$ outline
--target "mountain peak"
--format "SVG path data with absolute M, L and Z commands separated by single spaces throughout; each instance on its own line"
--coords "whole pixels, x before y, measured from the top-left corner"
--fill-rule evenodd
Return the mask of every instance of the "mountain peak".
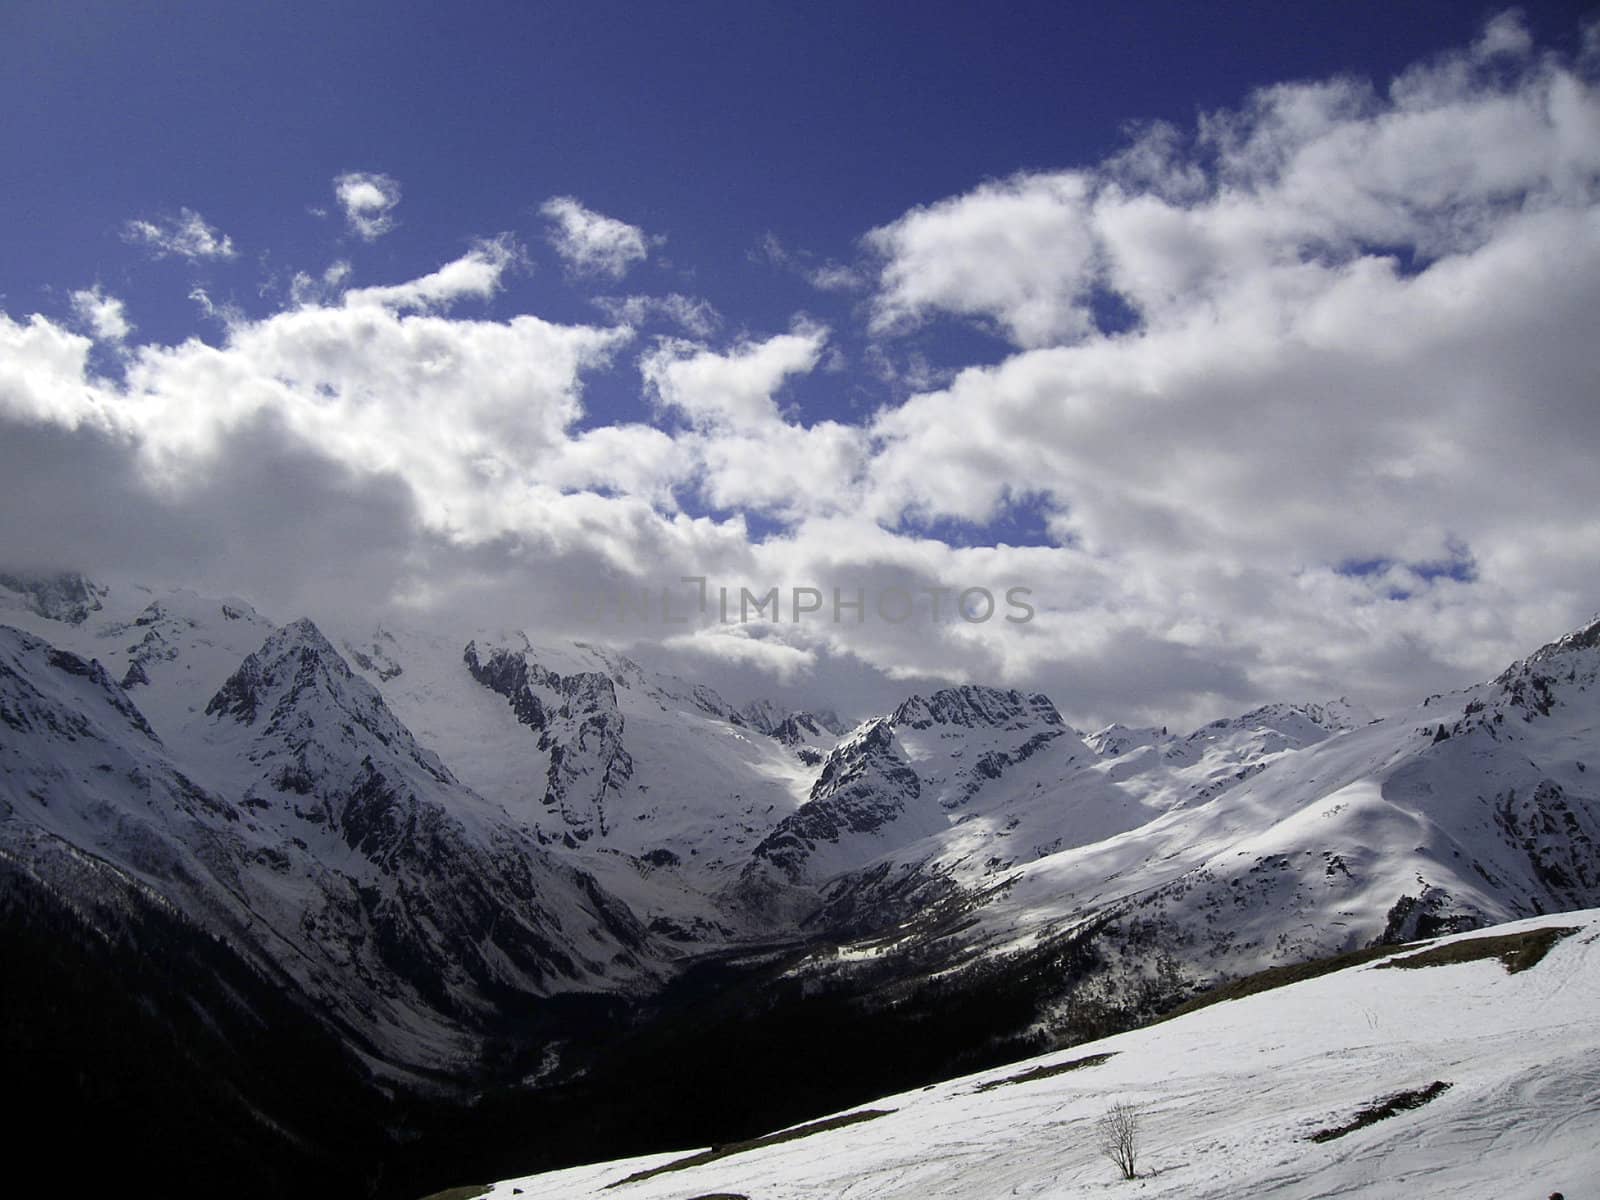
M 253 725 L 269 697 L 278 694 L 281 684 L 292 680 L 291 697 L 319 678 L 331 688 L 354 678 L 348 664 L 309 618 L 301 618 L 274 631 L 258 650 L 248 656 L 208 702 L 204 711 L 209 716 L 230 715 L 241 724 Z
M 1157 744 L 1172 739 L 1167 727 L 1130 727 L 1120 723 L 1113 723 L 1088 735 L 1083 739 L 1096 753 L 1108 758 L 1116 758 L 1134 749 Z
M 1587 622 L 1560 638 L 1542 647 L 1529 656 L 1528 662 L 1533 663 L 1543 662 L 1555 657 L 1579 651 L 1600 648 L 1600 614 L 1597 614 Z
M 285 642 L 298 644 L 320 651 L 326 651 L 338 658 L 337 652 L 315 623 L 309 617 L 303 617 L 287 624 L 279 631 Z
M 969 684 L 940 689 L 927 698 L 915 694 L 900 705 L 891 718 L 893 726 L 926 729 L 936 724 L 966 728 L 983 727 L 1015 729 L 1034 724 L 1061 726 L 1064 722 L 1048 697 L 1038 693 L 1028 694 L 1018 691 Z
M 1370 722 L 1376 716 L 1370 710 L 1344 697 L 1322 702 L 1272 703 L 1264 705 L 1233 719 L 1233 723 L 1239 725 L 1254 724 L 1272 726 L 1286 719 L 1302 718 L 1329 732 L 1340 732 L 1360 727 Z

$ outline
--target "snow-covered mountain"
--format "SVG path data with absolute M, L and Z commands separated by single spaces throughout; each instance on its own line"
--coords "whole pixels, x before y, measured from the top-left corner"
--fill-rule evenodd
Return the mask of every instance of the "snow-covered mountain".
M 456 638 L 390 627 L 381 637 L 396 671 L 387 679 L 365 671 L 396 712 L 475 792 L 504 806 L 540 844 L 582 866 L 627 903 L 652 930 L 671 941 L 706 947 L 773 932 L 748 912 L 718 899 L 762 837 L 803 803 L 822 756 L 838 739 L 822 721 L 803 712 L 778 712 L 771 703 L 741 712 L 707 686 L 648 668 L 611 648 L 590 644 L 536 645 L 518 631 L 481 631 Z
M 297 621 L 274 632 L 217 687 L 203 707 L 159 735 L 106 667 L 19 631 L 0 627 L 0 763 L 4 784 L 0 847 L 23 861 L 38 862 L 67 849 L 95 856 L 296 981 L 311 1003 L 386 1066 L 454 1070 L 474 1060 L 479 1035 L 502 1017 L 506 999 L 594 989 L 636 990 L 647 987 L 652 969 L 650 938 L 628 909 L 583 872 L 547 853 L 517 821 L 458 783 L 437 756 L 419 746 L 372 686 L 356 675 L 310 621 Z M 62 874 L 55 884 L 71 902 L 75 879 Z M 125 651 L 131 658 L 148 644 L 142 637 Z M 185 668 L 182 649 L 167 666 Z M 85 874 L 84 887 L 104 886 Z
M 1039 756 L 1054 776 L 1044 787 L 988 790 L 982 816 L 923 832 L 826 885 L 825 912 L 835 930 L 863 941 L 795 969 L 837 974 L 863 959 L 916 962 L 919 970 L 964 968 L 1021 957 L 1046 957 L 1067 947 L 1094 964 L 1061 978 L 1044 1025 L 1065 1032 L 1075 1011 L 1143 995 L 1152 1010 L 1219 979 L 1364 946 L 1600 903 L 1600 795 L 1588 766 L 1600 749 L 1600 622 L 1545 647 L 1493 681 L 1379 721 L 1347 710 L 1274 707 L 1210 725 L 1185 738 L 1134 739 L 1101 752 Z M 903 777 L 874 793 L 898 797 L 908 790 Z
M 877 936 L 904 923 L 902 949 L 956 906 L 967 915 L 961 936 L 937 935 L 947 957 L 1014 952 L 1103 925 L 1124 940 L 1134 924 L 1196 983 L 1278 961 L 1439 928 L 1461 927 L 1600 901 L 1596 812 L 1583 749 L 1597 740 L 1595 627 L 1550 644 L 1493 682 L 1382 720 L 1348 702 L 1268 706 L 1182 734 L 1114 726 L 1080 738 L 1044 696 L 967 685 L 916 697 L 841 734 L 837 718 L 788 711 L 769 699 L 736 708 L 708 687 L 656 671 L 610 648 L 585 644 L 539 646 L 517 631 L 461 637 L 386 626 L 336 637 L 342 652 L 307 621 L 276 629 L 244 601 L 12 575 L 0 601 L 34 632 L 106 665 L 122 696 L 161 738 L 166 757 L 207 793 L 249 815 L 265 861 L 283 862 L 332 837 L 391 867 L 413 851 L 409 804 L 423 804 L 484 853 L 575 867 L 623 903 L 600 923 L 621 949 L 562 947 L 571 982 L 604 987 L 644 968 L 643 943 L 620 909 L 688 953 L 753 939 Z M 388 797 L 368 812 L 357 797 Z
M 1153 1026 L 1001 1068 L 870 1101 L 846 1112 L 741 1143 L 656 1154 L 507 1180 L 478 1193 L 492 1200 L 629 1196 L 647 1200 L 741 1196 L 781 1200 L 843 1195 L 863 1200 L 1120 1194 L 1128 1186 L 1151 1197 L 1445 1196 L 1497 1200 L 1507 1196 L 1581 1195 L 1600 1173 L 1594 1119 L 1600 1088 L 1600 911 L 1514 923 L 1211 1006 Z M 1135 1109 L 1134 1184 L 1100 1150 L 1098 1123 L 1115 1103 Z M 1553 942 L 1537 963 L 1513 972 L 1487 944 L 1539 945 Z
M 1114 726 L 1081 736 L 1046 696 L 967 684 L 913 697 L 847 728 L 833 713 L 796 711 L 775 698 L 738 703 L 606 645 L 540 642 L 520 631 L 267 618 L 243 599 L 15 572 L 0 577 L 0 856 L 64 913 L 163 904 L 295 994 L 310 1019 L 336 1031 L 388 1077 L 473 1087 L 525 1078 L 554 1094 L 578 1082 L 612 1097 L 646 1054 L 670 1069 L 705 1059 L 725 1026 L 746 1021 L 747 1048 L 868 1029 L 851 1095 L 875 1077 L 909 1079 L 1131 1027 L 1215 983 L 1279 964 L 1600 903 L 1600 621 L 1555 640 L 1487 683 L 1380 718 L 1349 702 L 1269 705 L 1189 732 Z M 896 1031 L 959 1027 L 963 1045 L 930 1050 Z M 613 1052 L 606 1043 L 623 1027 L 651 1048 Z M 721 1026 L 681 1016 L 714 996 Z M 814 1083 L 802 1095 L 837 1096 L 844 1084 Z
M 1077 765 L 1095 757 L 1067 727 L 1047 697 L 967 685 L 907 699 L 889 716 L 868 720 L 841 740 L 823 761 L 805 804 L 776 825 L 753 851 L 734 894 L 737 901 L 760 911 L 774 906 L 797 916 L 814 909 L 826 886 L 842 880 L 854 888 L 865 870 L 875 877 L 909 847 L 939 845 L 968 856 L 1048 826 L 1058 838 L 1103 836 L 1126 827 L 1138 807 L 1100 787 L 1087 787 L 1068 797 L 1061 790 Z M 881 925 L 890 911 L 886 904 L 870 922 Z M 991 870 L 1000 860 L 990 854 L 984 867 Z

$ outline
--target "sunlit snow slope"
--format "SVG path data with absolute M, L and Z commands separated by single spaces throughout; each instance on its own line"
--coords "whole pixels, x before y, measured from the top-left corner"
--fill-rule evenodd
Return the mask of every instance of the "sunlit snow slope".
M 1536 965 L 1513 974 L 1496 958 L 1403 970 L 1383 965 L 1417 952 L 1414 948 L 1338 972 L 1188 1013 L 1162 1024 L 861 1106 L 887 1115 L 614 1186 L 630 1176 L 680 1161 L 692 1153 L 656 1155 L 502 1182 L 486 1194 L 498 1198 L 656 1200 L 741 1196 L 754 1200 L 1114 1196 L 1206 1198 L 1333 1196 L 1503 1198 L 1589 1195 L 1600 1166 L 1600 914 L 1593 909 L 1438 940 L 1431 947 L 1548 928 L 1569 929 Z M 1097 1150 L 1096 1120 L 1118 1101 L 1141 1112 L 1137 1180 L 1127 1183 Z M 1325 1142 L 1310 1141 L 1312 1133 L 1342 1127 L 1373 1101 L 1449 1083 L 1432 1101 Z M 1105 1055 L 1104 1062 L 1031 1080 L 1008 1082 L 1030 1071 Z

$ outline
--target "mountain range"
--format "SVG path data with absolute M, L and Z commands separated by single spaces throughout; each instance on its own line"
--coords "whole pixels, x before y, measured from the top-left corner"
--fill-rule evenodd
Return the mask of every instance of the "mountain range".
M 1183 733 L 1162 728 L 1073 730 L 1047 696 L 972 684 L 937 690 L 851 721 L 767 699 L 741 705 L 606 645 L 536 642 L 523 632 L 271 621 L 243 599 L 16 571 L 0 575 L 0 890 L 9 955 L 37 965 L 39 989 L 8 988 L 6 1021 L 23 1064 L 56 1080 L 128 971 L 156 971 L 111 1055 L 128 1081 L 157 1069 L 128 1046 L 181 1045 L 159 1069 L 215 1091 L 255 1130 L 222 1162 L 273 1162 L 260 1193 L 337 1178 L 370 1194 L 415 1195 L 437 1181 L 749 1134 L 908 1086 L 1134 1027 L 1221 983 L 1286 965 L 1600 904 L 1600 620 L 1538 648 L 1494 679 L 1381 717 L 1345 700 L 1269 705 Z M 274 1070 L 301 1063 L 324 1097 L 349 1094 L 338 1125 Z M 132 1104 L 143 1083 L 122 1094 L 59 1097 L 80 1112 Z M 53 987 L 79 998 L 56 1014 L 37 997 Z M 546 1137 L 494 1140 L 536 1118 Z

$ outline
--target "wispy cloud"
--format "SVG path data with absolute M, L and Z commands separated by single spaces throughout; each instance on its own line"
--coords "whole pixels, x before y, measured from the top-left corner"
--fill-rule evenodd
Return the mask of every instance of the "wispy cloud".
M 237 256 L 231 238 L 205 221 L 200 214 L 187 208 L 182 208 L 177 216 L 154 219 L 131 219 L 123 225 L 123 240 L 145 247 L 156 257 L 175 256 L 193 260 L 229 260 Z
M 289 283 L 289 301 L 296 306 L 322 302 L 337 295 L 351 275 L 353 268 L 349 261 L 341 259 L 333 262 L 318 276 L 313 276 L 307 272 L 297 271 Z
M 707 339 L 721 327 L 724 318 L 707 300 L 694 298 L 678 293 L 671 293 L 663 296 L 636 295 L 594 297 L 591 302 L 612 321 L 633 326 L 641 326 L 657 321 L 663 321 L 674 325 L 694 338 Z
M 768 231 L 750 254 L 750 258 L 798 275 L 817 290 L 827 292 L 853 292 L 865 290 L 871 286 L 870 275 L 858 267 L 830 260 L 819 260 L 818 256 L 808 251 L 790 249 L 773 233 Z

